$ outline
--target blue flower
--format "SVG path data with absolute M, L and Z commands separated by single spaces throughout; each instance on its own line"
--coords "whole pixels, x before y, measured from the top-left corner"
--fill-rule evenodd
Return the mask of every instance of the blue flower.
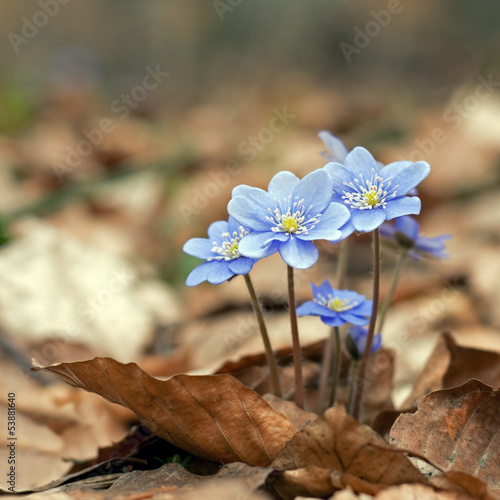
M 332 201 L 344 203 L 351 212 L 350 227 L 351 231 L 370 232 L 379 227 L 384 221 L 405 215 L 420 213 L 421 203 L 418 197 L 406 195 L 430 173 L 430 166 L 424 161 L 413 163 L 409 161 L 400 161 L 389 164 L 379 169 L 373 156 L 365 149 L 361 147 L 357 147 L 346 156 L 344 164 L 336 163 L 329 163 L 323 168 L 331 175 L 333 182 L 333 191 Z M 343 236 L 347 236 L 348 230 L 343 230 Z
M 346 340 L 346 348 L 355 360 L 360 360 L 365 350 L 368 333 L 368 329 L 361 326 L 354 326 L 349 329 Z M 381 336 L 379 332 L 373 336 L 370 352 L 372 354 L 381 348 Z M 348 341 L 352 339 L 352 343 Z
M 415 260 L 420 260 L 420 256 L 425 256 L 434 257 L 442 259 L 448 258 L 449 254 L 445 250 L 445 245 L 444 241 L 450 239 L 451 235 L 447 234 L 431 238 L 419 235 L 419 224 L 413 217 L 407 216 L 397 217 L 394 225 L 387 223 L 382 224 L 380 228 L 380 234 L 391 242 L 399 246 L 408 250 L 408 256 Z
M 298 269 L 306 269 L 314 265 L 318 257 L 318 250 L 312 241 L 320 239 L 337 241 L 343 238 L 339 228 L 349 220 L 349 211 L 341 204 L 332 202 L 332 180 L 325 170 L 321 169 L 307 175 L 301 180 L 291 172 L 284 171 L 275 175 L 269 183 L 268 192 L 261 189 L 243 185 L 236 187 L 232 192 L 233 197 L 228 205 L 228 213 L 242 225 L 252 230 L 241 242 L 239 248 L 241 254 L 253 259 L 259 259 L 278 251 L 286 264 Z
M 220 284 L 236 275 L 243 275 L 248 274 L 256 260 L 242 256 L 239 251 L 239 245 L 241 241 L 249 232 L 230 217 L 227 221 L 218 221 L 211 224 L 208 229 L 208 238 L 192 238 L 185 243 L 183 250 L 188 254 L 206 261 L 195 268 L 188 276 L 186 282 L 187 286 L 195 286 L 205 281 L 215 284 Z
M 314 300 L 306 302 L 297 308 L 297 313 L 300 317 L 308 315 L 319 316 L 322 322 L 330 326 L 340 326 L 348 322 L 357 325 L 364 325 L 368 323 L 372 307 L 372 301 L 353 291 L 333 289 L 327 279 L 318 287 L 311 283 L 314 297 Z

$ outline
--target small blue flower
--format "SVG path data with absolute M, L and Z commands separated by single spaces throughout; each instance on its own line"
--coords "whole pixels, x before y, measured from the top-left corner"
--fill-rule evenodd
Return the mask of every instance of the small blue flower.
M 431 238 L 419 235 L 419 224 L 413 217 L 407 216 L 397 217 L 394 225 L 387 223 L 382 224 L 380 228 L 380 234 L 391 242 L 399 246 L 408 250 L 408 256 L 415 260 L 420 260 L 420 256 L 426 256 L 444 259 L 450 256 L 445 250 L 445 245 L 444 241 L 450 239 L 451 235 L 447 234 Z
M 318 287 L 311 283 L 314 297 L 314 300 L 306 302 L 297 308 L 297 313 L 300 317 L 308 315 L 319 316 L 322 322 L 330 326 L 340 326 L 348 322 L 357 325 L 364 325 L 368 323 L 372 307 L 372 301 L 353 291 L 333 289 L 327 279 Z
M 357 147 L 346 156 L 344 164 L 336 163 L 329 163 L 323 168 L 331 175 L 333 182 L 333 192 L 332 201 L 344 203 L 351 212 L 350 227 L 351 231 L 370 232 L 379 227 L 384 221 L 405 215 L 418 214 L 421 208 L 421 203 L 418 197 L 406 195 L 430 173 L 430 166 L 424 161 L 413 163 L 409 161 L 400 161 L 389 164 L 379 170 L 377 163 L 371 154 L 365 148 Z M 343 236 L 347 236 L 348 228 L 343 228 Z
M 346 346 L 351 355 L 357 360 L 360 360 L 364 352 L 366 347 L 366 343 L 368 335 L 368 329 L 361 326 L 354 326 L 349 329 L 347 336 L 353 341 L 355 349 L 353 350 L 348 339 L 346 339 Z M 381 336 L 379 332 L 373 336 L 372 343 L 370 351 L 371 355 L 381 348 Z
M 215 284 L 220 284 L 236 275 L 243 275 L 248 274 L 256 260 L 242 256 L 239 251 L 239 245 L 241 241 L 249 232 L 230 217 L 227 221 L 218 221 L 211 224 L 208 229 L 208 238 L 192 238 L 185 243 L 183 250 L 188 254 L 206 261 L 195 268 L 188 276 L 186 282 L 186 286 L 195 286 L 205 281 Z
M 338 241 L 343 237 L 339 228 L 349 220 L 349 210 L 341 204 L 332 202 L 332 180 L 325 170 L 321 169 L 307 175 L 301 180 L 291 172 L 284 171 L 275 175 L 270 182 L 267 192 L 261 189 L 243 185 L 236 187 L 232 192 L 233 197 L 228 205 L 228 213 L 242 225 L 252 230 L 241 242 L 239 248 L 241 254 L 253 259 L 259 259 L 278 251 L 286 264 L 298 269 L 307 269 L 316 263 L 318 256 L 318 250 L 312 241 L 320 239 Z

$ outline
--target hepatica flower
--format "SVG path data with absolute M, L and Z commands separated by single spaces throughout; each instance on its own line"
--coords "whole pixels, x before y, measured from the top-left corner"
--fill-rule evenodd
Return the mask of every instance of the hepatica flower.
M 413 163 L 409 161 L 400 161 L 389 164 L 380 169 L 372 155 L 365 149 L 361 147 L 355 147 L 346 157 L 343 163 L 329 163 L 324 168 L 330 175 L 333 181 L 333 194 L 332 201 L 342 203 L 349 209 L 351 216 L 350 222 L 352 231 L 369 232 L 379 227 L 384 221 L 405 215 L 420 213 L 421 203 L 417 196 L 406 196 L 430 173 L 430 166 L 424 161 Z M 344 237 L 348 231 L 343 231 Z
M 421 256 L 433 257 L 443 259 L 448 258 L 449 254 L 445 250 L 445 241 L 452 237 L 448 234 L 430 238 L 419 235 L 419 224 L 413 217 L 407 216 L 397 217 L 394 224 L 384 223 L 380 228 L 380 234 L 393 244 L 398 246 L 408 251 L 408 256 L 415 260 L 420 260 Z
M 195 268 L 188 276 L 186 282 L 187 286 L 195 286 L 205 281 L 215 284 L 220 284 L 234 276 L 248 274 L 256 260 L 240 255 L 239 246 L 242 239 L 249 234 L 248 230 L 229 217 L 228 221 L 218 221 L 211 224 L 208 229 L 208 238 L 192 238 L 185 243 L 183 250 L 188 254 L 206 261 Z
M 228 205 L 228 213 L 243 226 L 252 230 L 241 242 L 239 248 L 240 253 L 252 259 L 259 259 L 278 251 L 285 263 L 296 269 L 308 269 L 318 260 L 318 250 L 312 241 L 320 239 L 337 241 L 343 238 L 339 228 L 349 220 L 349 210 L 344 205 L 332 202 L 332 180 L 325 170 L 320 169 L 307 175 L 301 180 L 291 172 L 284 171 L 275 175 L 270 182 L 267 192 L 261 189 L 243 185 L 236 187 L 233 191 L 231 200 Z
M 333 289 L 329 282 L 326 280 L 318 287 L 311 283 L 314 297 L 314 300 L 306 302 L 297 308 L 297 313 L 300 317 L 308 315 L 319 316 L 322 322 L 330 326 L 340 326 L 348 322 L 357 325 L 363 325 L 367 324 L 371 313 L 372 301 L 353 291 Z
M 361 326 L 354 326 L 349 329 L 346 340 L 346 347 L 347 349 L 354 359 L 359 361 L 363 355 L 366 345 L 368 333 L 368 329 Z M 381 336 L 379 332 L 373 336 L 371 348 L 371 354 L 375 353 L 381 346 Z

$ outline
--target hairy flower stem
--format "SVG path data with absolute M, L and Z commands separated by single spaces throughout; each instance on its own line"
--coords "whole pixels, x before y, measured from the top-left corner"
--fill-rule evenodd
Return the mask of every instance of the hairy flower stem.
M 354 398 L 352 416 L 359 420 L 364 388 L 365 378 L 365 374 L 371 352 L 371 348 L 374 335 L 377 318 L 377 311 L 379 299 L 380 279 L 380 242 L 379 231 L 378 228 L 373 231 L 373 265 L 374 269 L 373 276 L 373 303 L 372 308 L 365 349 L 359 367 L 357 377 L 357 385 Z
M 317 405 L 317 409 L 319 414 L 323 413 L 327 407 L 327 401 L 328 383 L 330 378 L 332 363 L 334 352 L 335 335 L 333 327 L 330 332 L 330 335 L 326 342 L 325 350 L 321 368 L 319 389 Z
M 356 374 L 359 366 L 359 362 L 352 358 L 349 373 L 349 391 L 347 407 L 349 415 L 353 415 L 353 411 L 354 397 L 356 385 Z
M 330 376 L 333 356 L 334 352 L 334 342 L 337 347 L 335 351 L 337 356 L 340 351 L 339 347 L 340 337 L 338 337 L 338 343 L 336 334 L 332 327 L 330 335 L 326 342 L 325 351 L 321 368 L 319 389 L 318 400 L 317 404 L 319 413 L 321 413 L 326 409 L 327 387 Z M 335 280 L 337 289 L 342 289 L 345 285 L 345 280 L 347 272 L 348 252 L 348 239 L 346 238 L 340 242 L 339 247 L 338 257 Z M 330 395 L 330 407 L 332 404 L 331 398 L 335 399 L 335 389 L 332 385 L 332 392 Z M 335 370 L 340 370 L 340 366 L 335 365 Z
M 339 247 L 338 259 L 336 271 L 336 289 L 342 289 L 345 287 L 345 283 L 347 271 L 348 255 L 349 251 L 348 238 L 345 238 L 340 242 Z
M 288 292 L 288 302 L 291 326 L 292 343 L 294 364 L 295 386 L 295 402 L 300 408 L 304 408 L 304 391 L 302 369 L 302 364 L 300 343 L 297 322 L 296 307 L 294 285 L 294 274 L 293 267 L 287 264 Z
M 249 274 L 245 274 L 244 277 L 249 293 L 255 315 L 257 319 L 263 342 L 268 366 L 270 371 L 270 376 L 273 392 L 277 397 L 282 397 L 282 393 L 280 383 L 277 366 L 276 362 L 263 316 L 262 310 L 251 280 Z
M 340 331 L 338 326 L 333 327 L 335 337 L 335 360 L 333 370 L 333 375 L 330 394 L 329 402 L 329 406 L 331 406 L 335 403 L 336 397 L 336 392 L 338 384 L 340 374 L 341 362 L 341 352 Z
M 401 274 L 401 271 L 405 262 L 408 251 L 407 249 L 402 249 L 402 250 L 398 257 L 395 268 L 390 288 L 385 299 L 382 309 L 379 316 L 379 320 L 378 327 L 377 331 L 381 333 L 383 328 L 387 312 L 392 301 L 395 290 Z

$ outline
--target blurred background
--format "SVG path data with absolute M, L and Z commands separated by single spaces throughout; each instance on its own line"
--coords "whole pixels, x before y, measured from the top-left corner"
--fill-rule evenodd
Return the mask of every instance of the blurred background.
M 301 0 L 125 1 L 22 0 L 3 3 L 0 24 L 0 204 L 3 246 L 0 250 L 0 327 L 10 348 L 45 364 L 107 354 L 126 361 L 164 355 L 181 346 L 178 369 L 202 368 L 243 352 L 262 349 L 241 280 L 216 287 L 204 284 L 187 290 L 184 279 L 198 261 L 182 253 L 182 244 L 191 237 L 204 237 L 209 223 L 225 218 L 231 190 L 242 182 L 265 188 L 275 172 L 287 169 L 301 176 L 324 165 L 319 130 L 330 130 L 350 147 L 364 145 L 383 163 L 403 159 L 429 161 L 433 171 L 419 189 L 424 206 L 419 221 L 428 237 L 451 232 L 449 262 L 410 265 L 387 328 L 388 344 L 404 330 L 413 334 L 413 348 L 421 340 L 405 312 L 397 323 L 397 308 L 416 307 L 412 301 L 434 293 L 438 301 L 435 312 L 423 312 L 425 331 L 433 340 L 442 328 L 490 330 L 499 326 L 499 314 L 489 309 L 499 295 L 489 277 L 498 269 L 500 161 L 500 5 L 492 0 L 475 4 L 462 0 L 436 2 L 403 0 L 352 1 Z M 281 262 L 271 257 L 254 268 L 258 290 L 269 308 L 284 314 L 285 292 Z M 370 238 L 354 236 L 349 285 L 370 295 Z M 320 264 L 297 277 L 299 301 L 310 298 L 309 281 L 320 281 L 334 272 L 337 248 L 322 244 Z M 304 319 L 305 341 L 324 337 L 325 329 Z M 279 346 L 289 343 L 285 316 L 273 335 Z M 460 290 L 449 304 L 438 298 L 446 287 Z M 394 258 L 386 254 L 384 282 L 386 288 Z

